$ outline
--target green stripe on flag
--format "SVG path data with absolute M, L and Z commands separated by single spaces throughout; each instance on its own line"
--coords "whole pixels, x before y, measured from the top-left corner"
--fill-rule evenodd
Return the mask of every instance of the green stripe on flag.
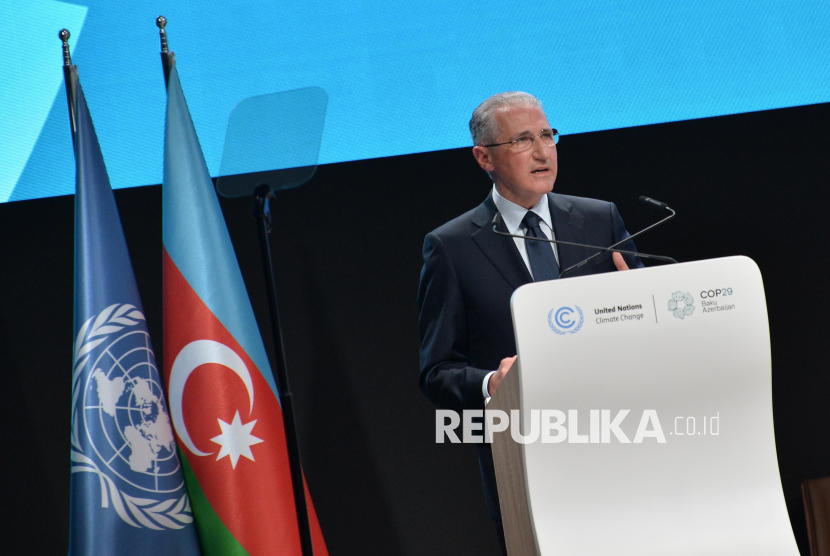
M 184 454 L 179 450 L 180 459 L 187 488 L 194 514 L 195 523 L 197 530 L 203 556 L 251 556 L 230 532 L 213 509 L 200 486 L 197 479 Z

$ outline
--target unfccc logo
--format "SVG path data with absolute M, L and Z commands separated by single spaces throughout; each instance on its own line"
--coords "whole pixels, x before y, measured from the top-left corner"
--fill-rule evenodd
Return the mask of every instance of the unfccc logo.
M 578 306 L 570 307 L 563 307 L 551 309 L 548 315 L 548 324 L 552 331 L 559 335 L 573 334 L 579 331 L 582 327 L 584 323 L 584 315 L 582 311 Z M 575 319 L 574 313 L 578 313 L 578 323 Z

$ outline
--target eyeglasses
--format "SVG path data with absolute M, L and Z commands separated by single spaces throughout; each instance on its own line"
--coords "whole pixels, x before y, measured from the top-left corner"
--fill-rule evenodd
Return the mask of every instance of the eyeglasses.
M 536 137 L 539 137 L 544 147 L 552 147 L 558 143 L 559 135 L 557 129 L 547 129 L 540 131 L 537 135 L 530 134 L 521 136 L 515 140 L 495 144 L 481 145 L 484 147 L 495 147 L 503 145 L 509 145 L 514 152 L 522 152 L 531 148 Z

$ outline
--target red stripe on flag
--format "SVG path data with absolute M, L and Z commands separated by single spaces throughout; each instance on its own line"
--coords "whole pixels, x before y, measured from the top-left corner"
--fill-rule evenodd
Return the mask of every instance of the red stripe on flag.
M 253 386 L 254 402 L 251 410 L 247 387 L 237 373 L 218 363 L 209 363 L 198 366 L 187 380 L 182 397 L 182 411 L 187 431 L 196 449 L 209 455 L 197 455 L 187 448 L 181 437 L 182 431 L 176 430 L 179 446 L 183 449 L 205 495 L 216 513 L 231 533 L 252 556 L 271 554 L 301 554 L 281 408 L 271 388 L 245 351 L 198 296 L 164 249 L 164 364 L 168 393 L 171 369 L 182 349 L 195 341 L 210 340 L 228 347 L 240 357 L 250 373 Z M 316 556 L 328 556 L 320 527 L 306 486 L 306 493 Z M 237 412 L 241 423 L 247 430 L 240 435 L 247 440 L 240 450 L 220 436 L 232 426 Z M 234 468 L 230 454 L 217 459 L 223 446 L 211 439 L 218 438 L 236 452 L 237 461 Z M 261 439 L 258 444 L 246 434 Z M 246 457 L 246 446 L 254 460 Z M 171 405 L 178 401 L 168 398 Z

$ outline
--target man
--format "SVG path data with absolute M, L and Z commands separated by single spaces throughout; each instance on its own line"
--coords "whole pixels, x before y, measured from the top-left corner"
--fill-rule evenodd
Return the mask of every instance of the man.
M 551 193 L 557 174 L 556 132 L 548 122 L 539 100 L 526 93 L 510 92 L 492 96 L 474 110 L 470 123 L 475 159 L 494 181 L 493 191 L 481 205 L 441 226 L 426 236 L 423 250 L 424 262 L 418 294 L 420 313 L 420 387 L 438 407 L 452 410 L 483 409 L 485 401 L 495 392 L 517 356 L 509 301 L 514 290 L 525 283 L 557 278 L 562 270 L 595 253 L 591 250 L 497 235 L 492 228 L 497 211 L 501 213 L 504 232 L 606 247 L 629 236 L 613 203 Z M 503 551 L 504 539 L 490 444 L 477 444 L 488 514 L 495 521 Z M 578 276 L 643 266 L 639 260 L 605 253 L 567 276 Z M 635 250 L 631 242 L 620 248 Z

